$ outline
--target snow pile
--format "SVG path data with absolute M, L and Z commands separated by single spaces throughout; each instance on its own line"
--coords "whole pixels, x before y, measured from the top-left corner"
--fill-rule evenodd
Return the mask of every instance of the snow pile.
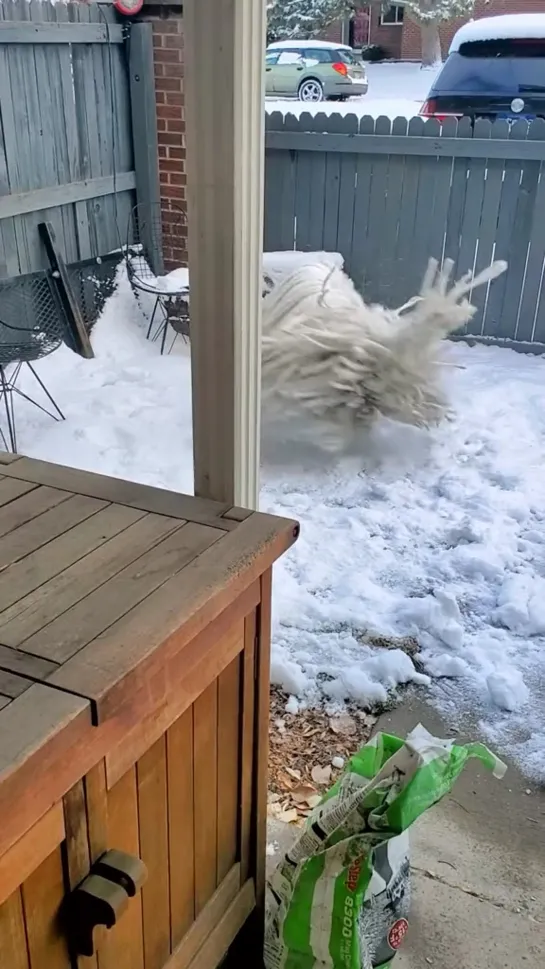
M 180 267 L 173 270 L 166 275 L 157 277 L 157 290 L 162 293 L 187 293 L 189 288 L 189 276 L 188 269 Z
M 66 416 L 66 422 L 56 423 L 35 408 L 18 399 L 15 408 L 19 447 L 24 453 L 45 460 L 188 493 L 193 492 L 189 346 L 179 337 L 171 355 L 160 357 L 159 344 L 144 339 L 148 322 L 139 310 L 128 282 L 123 275 L 116 293 L 107 303 L 102 316 L 93 329 L 92 342 L 96 357 L 85 361 L 63 346 L 36 366 L 40 375 Z M 35 384 L 23 369 L 21 385 L 30 395 L 38 397 Z M 154 297 L 141 292 L 140 301 L 146 309 L 153 309 Z
M 262 266 L 264 274 L 268 276 L 275 284 L 288 275 L 303 267 L 319 263 L 326 265 L 331 269 L 343 269 L 344 263 L 343 257 L 340 253 L 319 251 L 315 252 L 280 251 L 264 252 Z
M 271 280 L 275 284 L 286 275 L 301 267 L 318 262 L 322 263 L 330 268 L 343 268 L 344 262 L 343 256 L 339 253 L 333 252 L 314 252 L 274 251 L 263 254 L 263 271 Z M 187 268 L 179 267 L 164 276 L 158 276 L 153 284 L 160 293 L 189 293 L 189 272 Z
M 430 432 L 382 422 L 370 433 L 364 452 L 336 462 L 301 440 L 301 427 L 282 428 L 282 441 L 271 436 L 264 442 L 262 508 L 302 520 L 301 539 L 275 567 L 273 678 L 295 697 L 292 706 L 324 699 L 333 707 L 349 698 L 364 707 L 383 702 L 400 685 L 411 682 L 421 689 L 452 719 L 479 720 L 488 739 L 511 751 L 529 772 L 545 778 L 545 730 L 543 719 L 545 652 L 545 360 L 504 350 L 455 344 L 448 350 L 453 367 L 445 371 L 455 419 Z M 193 490 L 189 348 L 179 339 L 171 356 L 160 357 L 157 345 L 145 340 L 146 324 L 124 279 L 94 330 L 95 360 L 82 360 L 64 348 L 38 363 L 39 372 L 68 418 L 58 424 L 22 400 L 16 400 L 17 431 L 22 451 L 40 458 L 186 492 Z M 421 651 L 415 663 L 412 657 L 416 643 Z
M 472 21 L 462 26 L 455 35 L 450 46 L 449 53 L 457 52 L 464 43 L 492 40 L 517 39 L 545 39 L 545 13 L 522 13 L 520 14 L 510 14 L 484 18 Z

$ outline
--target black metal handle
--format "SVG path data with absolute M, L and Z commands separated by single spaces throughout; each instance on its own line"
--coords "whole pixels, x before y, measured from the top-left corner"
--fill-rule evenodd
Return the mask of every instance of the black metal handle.
M 99 875 L 91 874 L 67 897 L 65 911 L 66 928 L 72 951 L 77 955 L 92 956 L 94 952 L 93 932 L 96 926 L 103 925 L 108 929 L 113 927 L 118 921 L 128 904 L 129 896 L 121 886 Z
M 146 880 L 147 870 L 143 862 L 138 858 L 120 851 L 113 849 L 104 853 L 93 865 L 90 874 L 71 893 L 65 900 L 64 909 L 65 924 L 71 950 L 75 955 L 92 956 L 94 952 L 94 944 L 93 933 L 96 926 L 102 925 L 109 929 L 116 925 L 127 906 L 130 898 L 135 896 Z
M 112 849 L 103 854 L 95 863 L 92 868 L 93 873 L 101 876 L 119 885 L 125 890 L 129 897 L 134 897 L 144 883 L 147 877 L 147 869 L 141 859 L 118 850 Z

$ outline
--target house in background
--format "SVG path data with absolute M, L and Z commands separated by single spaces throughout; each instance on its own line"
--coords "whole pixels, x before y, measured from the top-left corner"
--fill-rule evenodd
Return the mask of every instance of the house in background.
M 391 4 L 387 10 L 381 9 L 381 4 L 377 3 L 361 8 L 351 21 L 340 21 L 327 31 L 326 38 L 333 41 L 341 41 L 357 48 L 370 44 L 377 44 L 384 48 L 389 58 L 397 60 L 419 60 L 421 53 L 420 27 L 407 15 L 403 5 Z M 511 13 L 541 13 L 545 11 L 545 0 L 476 0 L 473 19 Z M 455 32 L 467 19 L 459 18 L 443 25 L 440 29 L 442 52 L 445 57 Z

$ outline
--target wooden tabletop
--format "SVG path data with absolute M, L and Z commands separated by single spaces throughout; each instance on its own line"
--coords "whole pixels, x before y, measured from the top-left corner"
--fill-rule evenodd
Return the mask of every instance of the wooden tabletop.
M 176 634 L 178 649 L 193 638 L 285 550 L 297 538 L 297 523 L 171 492 L 1 453 L 0 465 L 0 732 L 3 716 L 36 682 L 90 701 L 96 724 L 115 713 L 128 690 L 136 690 L 149 673 L 154 651 Z

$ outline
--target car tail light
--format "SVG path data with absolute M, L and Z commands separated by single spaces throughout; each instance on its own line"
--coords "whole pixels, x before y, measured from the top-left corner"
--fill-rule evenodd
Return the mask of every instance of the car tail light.
M 348 75 L 348 70 L 347 65 L 341 62 L 337 62 L 332 65 L 334 70 L 341 75 L 345 77 Z
M 434 117 L 436 108 L 436 100 L 430 99 L 423 103 L 419 113 L 421 116 L 428 117 Z
M 441 122 L 445 121 L 448 117 L 458 118 L 462 118 L 463 114 L 452 113 L 437 112 L 437 103 L 435 99 L 427 99 L 422 106 L 419 113 L 419 115 L 428 118 L 433 118 Z

